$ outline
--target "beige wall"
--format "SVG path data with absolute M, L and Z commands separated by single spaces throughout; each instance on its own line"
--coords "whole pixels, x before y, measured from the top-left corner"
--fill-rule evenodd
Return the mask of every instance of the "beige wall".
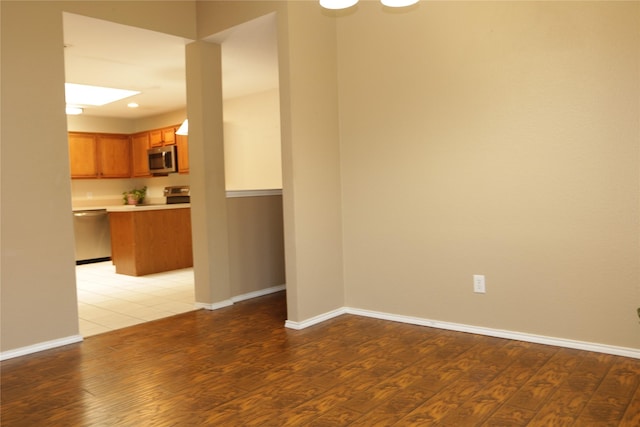
M 304 2 L 289 2 L 287 11 L 278 17 L 278 22 L 286 22 L 286 28 L 279 28 L 280 76 L 283 159 L 283 178 L 288 319 L 297 323 L 344 306 L 344 292 L 342 246 L 342 236 L 339 115 L 337 109 L 338 94 L 337 89 L 336 22 L 324 14 L 317 4 Z
M 129 134 L 176 125 L 180 125 L 186 118 L 187 115 L 185 107 L 174 111 L 158 115 L 133 119 L 127 119 L 108 117 L 100 117 L 84 115 L 71 116 L 67 116 L 67 127 L 68 131 L 114 133 Z
M 189 125 L 189 139 L 192 217 L 195 289 L 196 302 L 208 305 L 228 301 L 231 296 L 231 289 L 229 269 L 228 236 L 224 169 L 221 45 L 197 41 L 188 45 L 186 49 L 187 93 Z
M 71 181 L 71 187 L 72 207 L 77 208 L 96 206 L 105 206 L 123 203 L 122 196 L 122 192 L 135 188 L 140 188 L 147 185 L 146 200 L 150 203 L 163 203 L 167 200 L 162 192 L 166 186 L 190 185 L 190 174 L 170 174 L 170 176 L 127 179 L 75 179 Z
M 282 196 L 273 196 L 235 197 L 227 199 L 227 213 L 228 221 L 231 292 L 232 296 L 243 295 L 262 290 L 266 288 L 285 285 L 284 244 L 282 206 Z
M 1 111 L 1 162 L 2 186 L 1 190 L 2 264 L 0 269 L 1 285 L 1 349 L 5 350 L 77 335 L 78 327 L 72 237 L 73 233 L 70 209 L 69 173 L 64 106 L 64 68 L 62 50 L 62 16 L 56 7 L 45 4 L 15 3 L 1 2 L 1 72 L 2 84 Z M 37 13 L 31 17 L 30 12 L 37 8 Z M 24 53 L 33 51 L 37 56 Z
M 282 169 L 288 314 L 288 319 L 296 323 L 344 306 L 341 207 L 339 139 L 337 100 L 336 22 L 332 16 L 325 14 L 316 2 L 217 1 L 198 3 L 198 36 L 203 38 L 275 11 L 277 15 L 280 84 L 279 88 L 282 148 Z
M 186 109 L 179 109 L 177 110 L 159 115 L 142 118 L 135 120 L 135 132 L 140 132 L 148 130 L 156 129 L 168 126 L 179 125 L 187 118 L 187 114 Z
M 636 306 L 640 305 L 640 209 L 639 4 L 635 2 L 422 2 L 408 13 L 386 13 L 376 4 L 362 2 L 353 13 L 332 14 L 322 11 L 315 2 L 206 2 L 197 4 L 197 36 L 204 37 L 272 11 L 278 12 L 283 189 L 288 314 L 291 321 L 302 321 L 345 305 L 385 312 L 640 349 Z M 2 351 L 78 334 L 63 87 L 62 10 L 196 39 L 196 5 L 191 2 L 1 2 L 1 119 L 2 251 L 1 282 Z M 487 275 L 487 295 L 471 293 L 471 274 Z M 205 132 L 221 132 L 221 122 L 207 127 L 200 116 L 199 149 L 204 150 Z M 205 162 L 192 171 L 206 186 Z M 216 108 L 204 100 L 199 113 Z
M 640 305 L 639 118 L 640 11 L 638 2 L 423 2 L 409 13 L 389 14 L 372 4 L 361 4 L 356 13 L 338 19 L 339 73 L 346 299 L 347 306 L 438 320 L 640 349 L 640 326 L 634 309 Z M 486 274 L 487 294 L 472 293 L 472 274 Z
M 113 133 L 130 134 L 136 132 L 135 124 L 135 120 L 106 117 L 98 117 L 83 115 L 71 115 L 67 117 L 67 131 L 88 132 L 96 132 Z
M 279 98 L 278 88 L 267 91 L 225 100 L 223 105 L 224 113 L 224 144 L 226 189 L 229 191 L 263 189 L 277 189 L 282 188 L 282 176 Z

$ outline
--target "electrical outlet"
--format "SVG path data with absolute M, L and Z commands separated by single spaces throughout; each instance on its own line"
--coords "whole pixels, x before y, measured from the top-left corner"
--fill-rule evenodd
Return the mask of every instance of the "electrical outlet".
M 485 282 L 485 276 L 483 275 L 473 275 L 473 288 L 475 293 L 486 293 Z

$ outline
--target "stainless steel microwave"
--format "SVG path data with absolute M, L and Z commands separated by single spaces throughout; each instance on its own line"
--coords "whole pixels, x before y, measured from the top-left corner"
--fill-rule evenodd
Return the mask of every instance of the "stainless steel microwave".
M 166 174 L 178 172 L 177 155 L 176 145 L 168 145 L 165 146 L 148 149 L 148 164 L 150 173 L 156 175 L 166 175 Z

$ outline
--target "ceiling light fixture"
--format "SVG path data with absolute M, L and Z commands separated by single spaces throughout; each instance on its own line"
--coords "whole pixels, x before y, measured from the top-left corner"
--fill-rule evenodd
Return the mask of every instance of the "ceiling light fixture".
M 359 0 L 320 0 L 320 4 L 323 8 L 336 10 L 341 9 L 345 9 L 354 6 Z M 381 2 L 384 6 L 391 7 L 405 7 L 410 6 L 417 3 L 420 0 L 381 0 Z
M 188 135 L 188 119 L 185 119 L 179 128 L 176 132 L 176 135 Z
M 138 108 L 139 106 L 139 104 L 135 102 L 131 102 L 127 104 L 127 107 L 132 108 Z
M 100 106 L 120 100 L 141 93 L 137 91 L 128 90 L 69 83 L 65 83 L 65 95 L 67 104 Z
M 320 0 L 320 4 L 323 8 L 335 10 L 348 8 L 354 6 L 359 0 Z
M 417 0 L 381 0 L 381 2 L 384 6 L 391 7 L 405 7 L 410 6 L 417 3 L 419 1 Z

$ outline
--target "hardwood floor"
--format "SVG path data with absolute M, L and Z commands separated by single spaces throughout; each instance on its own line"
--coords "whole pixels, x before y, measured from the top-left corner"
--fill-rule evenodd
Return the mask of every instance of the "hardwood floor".
M 3 426 L 409 426 L 443 425 L 452 426 L 640 426 L 640 360 L 345 315 L 301 331 L 283 328 L 286 312 L 284 292 L 243 302 L 217 311 L 200 310 L 87 338 L 85 342 L 1 362 L 1 417 Z

